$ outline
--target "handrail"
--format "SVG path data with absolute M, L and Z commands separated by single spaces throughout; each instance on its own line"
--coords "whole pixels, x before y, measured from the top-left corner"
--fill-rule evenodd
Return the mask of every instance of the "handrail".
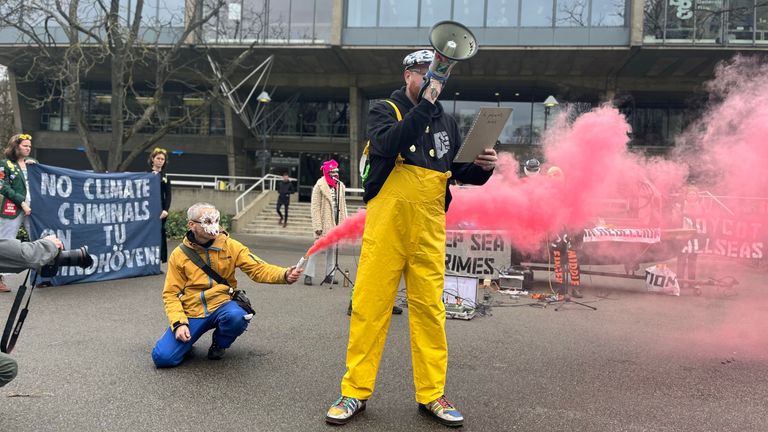
M 181 186 L 193 186 L 203 188 L 210 187 L 214 189 L 239 190 L 245 190 L 245 184 L 251 181 L 258 183 L 262 177 L 237 176 L 223 175 L 193 174 L 186 174 L 168 173 L 167 175 L 172 179 L 201 179 L 196 181 L 186 180 L 176 180 L 175 184 Z M 274 182 L 270 180 L 271 188 L 274 188 Z M 296 178 L 289 178 L 290 181 L 296 181 Z M 224 188 L 219 187 L 223 184 Z M 272 173 L 270 176 L 274 176 Z
M 223 178 L 249 180 L 257 180 L 261 178 L 259 177 L 238 176 L 224 175 L 219 175 L 197 174 L 191 174 L 171 173 L 167 173 L 167 176 L 172 177 L 195 177 L 218 178 Z
M 722 202 L 719 198 L 708 191 L 703 191 L 702 194 L 709 197 L 722 207 L 722 209 L 729 213 L 731 216 L 735 216 L 734 212 Z
M 262 192 L 264 192 L 266 183 L 269 182 L 269 190 L 275 190 L 275 184 L 278 180 L 282 180 L 282 176 L 278 176 L 273 174 L 267 174 L 263 177 L 259 178 L 259 180 L 237 197 L 235 201 L 236 214 L 239 214 L 245 207 L 245 196 L 255 189 L 261 185 Z

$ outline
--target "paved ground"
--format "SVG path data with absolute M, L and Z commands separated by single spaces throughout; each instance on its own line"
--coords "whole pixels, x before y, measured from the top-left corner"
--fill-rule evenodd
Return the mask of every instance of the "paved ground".
M 450 350 L 447 394 L 459 405 L 467 419 L 464 431 L 768 431 L 768 349 L 764 332 L 768 303 L 763 294 L 764 274 L 742 268 L 740 295 L 722 298 L 715 289 L 706 289 L 699 298 L 686 291 L 680 298 L 646 294 L 640 282 L 588 277 L 587 301 L 599 310 L 591 311 L 572 304 L 557 313 L 552 308 L 494 306 L 489 316 L 447 323 Z M 149 352 L 166 325 L 160 298 L 163 276 L 35 290 L 30 314 L 14 355 L 20 365 L 19 378 L 0 390 L 0 431 L 177 431 L 192 430 L 319 431 L 335 429 L 323 423 L 324 409 L 337 397 L 348 328 L 346 309 L 350 289 L 339 286 L 265 286 L 241 279 L 251 298 L 259 304 L 259 316 L 221 362 L 210 362 L 205 357 L 210 338 L 203 338 L 190 361 L 172 370 L 155 370 Z M 408 344 L 407 313 L 394 317 L 379 375 L 377 392 L 362 416 L 342 429 L 379 431 L 446 430 L 418 413 L 414 402 Z M 295 262 L 307 245 L 262 238 L 243 239 L 269 262 L 286 265 Z M 0 315 L 6 316 L 13 296 L 0 295 Z M 355 272 L 354 256 L 343 256 L 341 266 Z M 713 266 L 704 266 L 703 272 L 715 273 Z

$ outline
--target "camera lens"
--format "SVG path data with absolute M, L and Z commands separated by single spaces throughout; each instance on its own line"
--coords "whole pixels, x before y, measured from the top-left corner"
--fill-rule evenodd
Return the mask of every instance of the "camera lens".
M 93 263 L 93 259 L 88 253 L 87 246 L 81 246 L 80 248 L 64 251 L 59 254 L 56 261 L 57 266 L 75 266 L 83 268 L 89 268 Z

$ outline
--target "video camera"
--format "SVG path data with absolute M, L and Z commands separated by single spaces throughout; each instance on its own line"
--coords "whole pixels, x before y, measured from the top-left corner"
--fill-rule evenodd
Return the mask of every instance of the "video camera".
M 93 265 L 93 259 L 88 253 L 88 246 L 82 246 L 78 248 L 70 250 L 63 250 L 49 263 L 40 268 L 40 275 L 44 277 L 52 277 L 56 275 L 60 266 L 75 266 L 83 268 L 87 268 Z

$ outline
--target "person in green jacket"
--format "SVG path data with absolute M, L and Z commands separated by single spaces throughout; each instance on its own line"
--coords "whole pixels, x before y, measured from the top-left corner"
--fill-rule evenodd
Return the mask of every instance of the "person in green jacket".
M 27 177 L 27 165 L 37 162 L 29 157 L 32 147 L 31 141 L 32 137 L 27 134 L 17 134 L 11 137 L 4 151 L 4 159 L 0 160 L 0 239 L 15 239 L 22 222 L 29 233 L 29 224 L 27 217 L 31 214 L 30 199 Z M 10 290 L 0 274 L 0 292 L 9 292 Z

